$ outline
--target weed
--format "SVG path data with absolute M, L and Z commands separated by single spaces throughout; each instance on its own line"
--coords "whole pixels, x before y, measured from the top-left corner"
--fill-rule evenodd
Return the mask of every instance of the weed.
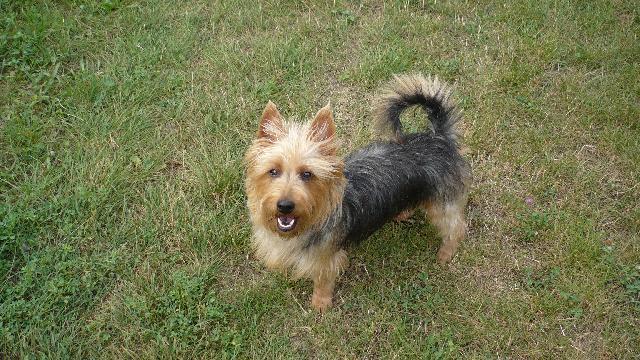
M 542 289 L 552 285 L 557 278 L 560 274 L 560 269 L 556 267 L 551 269 L 548 271 L 540 271 L 536 272 L 530 267 L 524 268 L 524 285 L 532 289 Z
M 530 243 L 545 237 L 546 235 L 546 231 L 551 227 L 551 216 L 549 212 L 545 211 L 531 211 L 524 215 L 520 214 L 516 215 L 517 220 L 519 221 L 518 230 L 520 234 L 519 239 L 525 243 Z

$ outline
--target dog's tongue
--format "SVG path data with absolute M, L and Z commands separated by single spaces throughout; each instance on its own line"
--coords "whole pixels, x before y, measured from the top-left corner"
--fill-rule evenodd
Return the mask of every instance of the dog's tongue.
M 294 217 L 288 216 L 280 216 L 279 219 L 282 224 L 286 226 L 291 224 L 294 220 Z

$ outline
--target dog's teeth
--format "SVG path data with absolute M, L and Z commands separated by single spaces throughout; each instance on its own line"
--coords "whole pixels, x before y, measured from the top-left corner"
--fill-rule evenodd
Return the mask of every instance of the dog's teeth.
M 287 230 L 291 229 L 295 225 L 295 221 L 296 219 L 292 217 L 288 217 L 282 216 L 284 217 L 278 217 L 277 219 L 278 227 L 282 230 Z

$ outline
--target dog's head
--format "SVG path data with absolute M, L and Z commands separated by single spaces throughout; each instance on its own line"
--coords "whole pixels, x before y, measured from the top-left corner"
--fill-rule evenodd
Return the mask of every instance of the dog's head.
M 282 237 L 289 238 L 300 234 L 314 225 L 325 220 L 340 203 L 344 192 L 343 161 L 336 156 L 337 144 L 332 112 L 329 105 L 319 110 L 314 119 L 306 124 L 289 123 L 284 120 L 274 104 L 270 101 L 264 109 L 260 122 L 257 136 L 245 156 L 247 167 L 246 189 L 252 222 L 256 225 L 262 225 Z

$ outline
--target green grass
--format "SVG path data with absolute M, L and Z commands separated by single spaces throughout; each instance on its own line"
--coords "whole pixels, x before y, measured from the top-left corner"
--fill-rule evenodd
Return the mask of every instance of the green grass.
M 115 0 L 0 1 L 0 358 L 205 358 L 603 358 L 635 358 L 640 352 L 640 126 L 640 18 L 634 1 L 491 1 L 283 2 Z M 411 223 L 390 224 L 350 253 L 350 266 L 338 285 L 334 309 L 322 317 L 309 310 L 310 283 L 268 272 L 250 256 L 248 215 L 244 205 L 242 155 L 256 130 L 258 114 L 270 98 L 286 116 L 305 120 L 331 99 L 345 152 L 370 140 L 370 104 L 374 92 L 396 72 L 435 73 L 454 85 L 464 113 L 464 142 L 475 173 L 468 213 L 470 232 L 453 263 L 445 268 L 434 265 L 438 241 L 433 228 L 417 215 Z M 407 116 L 412 129 L 420 127 L 421 115 Z

